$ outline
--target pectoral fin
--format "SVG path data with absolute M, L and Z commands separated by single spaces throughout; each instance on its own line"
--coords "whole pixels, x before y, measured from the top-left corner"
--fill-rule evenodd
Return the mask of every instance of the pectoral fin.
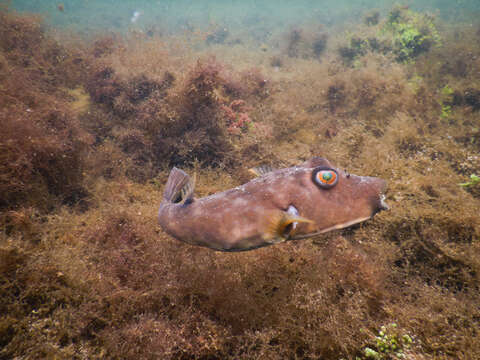
M 289 213 L 285 211 L 280 211 L 272 215 L 268 219 L 266 228 L 264 234 L 264 239 L 268 241 L 273 243 L 282 242 L 286 240 L 291 236 L 294 231 L 293 225 L 297 223 L 314 223 L 313 221 L 300 216 Z

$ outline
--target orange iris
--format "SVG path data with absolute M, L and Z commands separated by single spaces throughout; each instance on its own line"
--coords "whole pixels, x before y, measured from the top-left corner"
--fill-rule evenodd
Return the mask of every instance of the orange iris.
M 335 183 L 337 176 L 337 175 L 334 171 L 328 170 L 321 170 L 316 174 L 317 180 L 321 183 L 329 185 L 331 185 Z

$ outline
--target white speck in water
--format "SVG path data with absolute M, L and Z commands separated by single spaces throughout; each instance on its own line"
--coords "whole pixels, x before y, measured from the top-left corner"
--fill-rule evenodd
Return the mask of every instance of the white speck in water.
M 142 13 L 139 11 L 134 11 L 134 12 L 131 18 L 131 22 L 134 23 L 138 20 Z

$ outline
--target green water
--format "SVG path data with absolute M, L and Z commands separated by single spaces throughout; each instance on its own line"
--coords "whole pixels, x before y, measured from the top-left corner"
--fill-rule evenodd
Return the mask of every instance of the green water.
M 11 8 L 24 12 L 31 12 L 43 15 L 48 23 L 60 27 L 68 27 L 83 33 L 102 31 L 125 32 L 133 29 L 144 30 L 155 28 L 170 33 L 203 29 L 213 26 L 224 26 L 230 31 L 257 31 L 261 28 L 266 32 L 273 29 L 310 23 L 317 23 L 327 26 L 355 23 L 361 20 L 363 14 L 373 9 L 379 10 L 383 14 L 400 2 L 393 0 L 378 1 L 368 0 L 361 1 L 345 0 L 313 0 L 291 1 L 286 0 L 264 1 L 255 0 L 233 1 L 206 1 L 164 0 L 160 1 L 70 0 L 65 1 L 43 0 L 19 0 L 9 2 Z M 463 22 L 473 21 L 480 14 L 480 0 L 435 0 L 433 1 L 405 1 L 399 3 L 418 11 L 426 11 L 445 19 Z

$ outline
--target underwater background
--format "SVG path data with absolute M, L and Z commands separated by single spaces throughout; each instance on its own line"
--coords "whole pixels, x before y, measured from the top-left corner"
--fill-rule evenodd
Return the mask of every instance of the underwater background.
M 159 1 L 0 1 L 0 359 L 480 359 L 480 4 L 479 0 L 385 1 L 253 1 Z M 196 196 L 200 198 L 250 181 L 248 169 L 265 163 L 278 168 L 298 164 L 317 155 L 354 174 L 379 177 L 388 181 L 387 202 L 392 208 L 361 224 L 304 241 L 294 241 L 243 253 L 221 253 L 181 243 L 165 234 L 157 224 L 157 210 L 170 169 L 175 166 L 197 175 Z

